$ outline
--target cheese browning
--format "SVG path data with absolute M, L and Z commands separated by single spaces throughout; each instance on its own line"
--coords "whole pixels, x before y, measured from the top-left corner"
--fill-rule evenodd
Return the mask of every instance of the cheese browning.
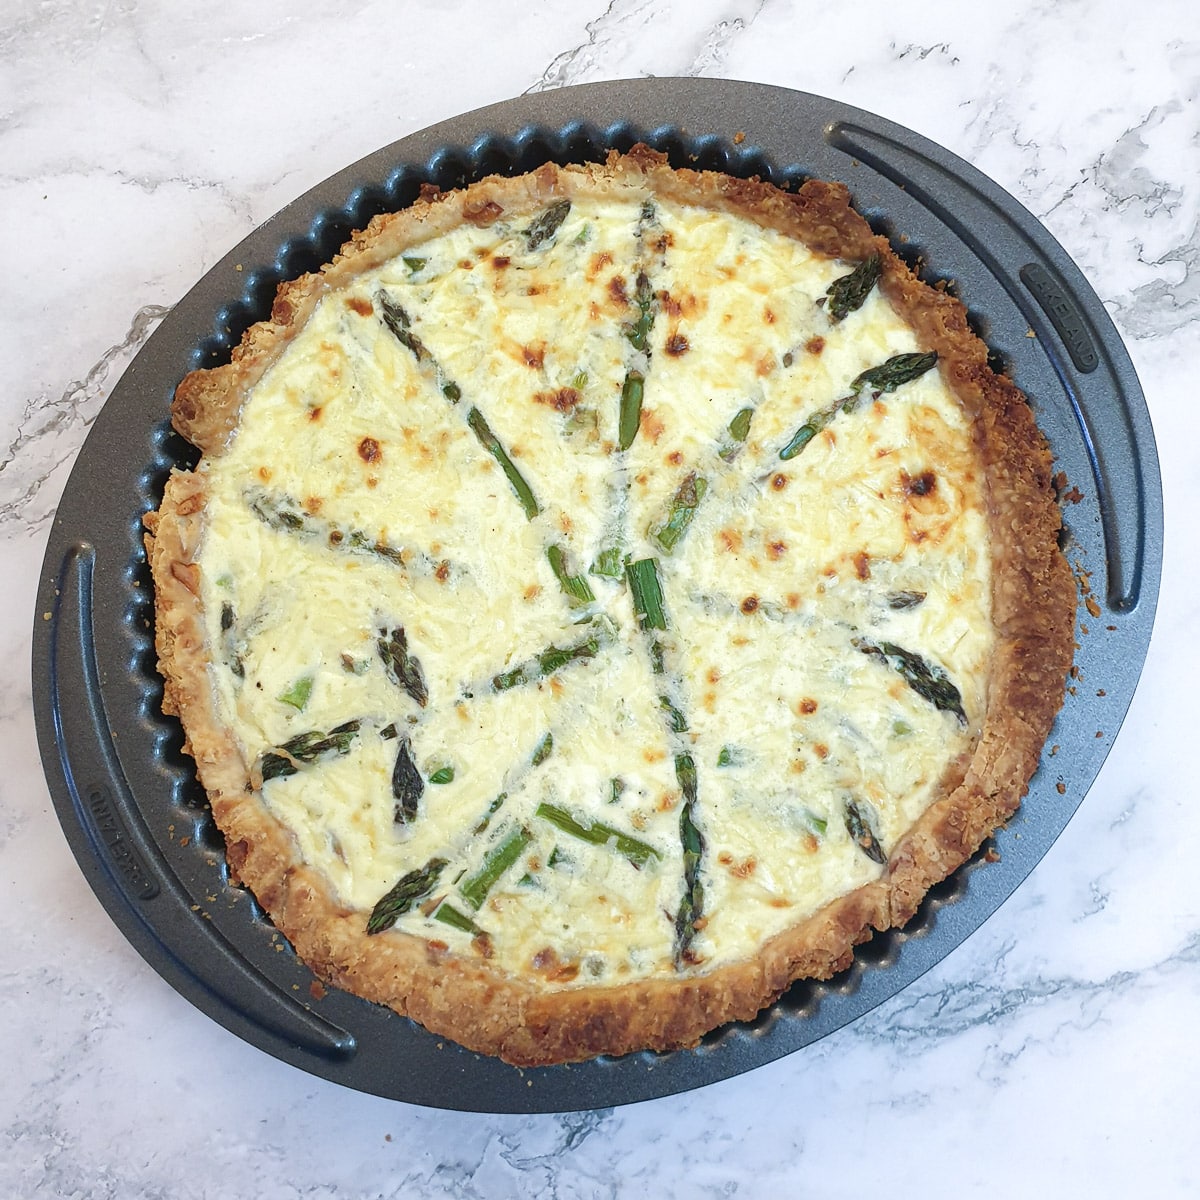
M 213 693 L 265 803 L 344 907 L 367 916 L 391 893 L 380 936 L 415 935 L 560 990 L 705 971 L 752 956 L 763 943 L 884 873 L 887 858 L 977 741 L 987 709 L 993 638 L 986 494 L 970 417 L 933 363 L 893 388 L 863 375 L 924 348 L 874 281 L 845 262 L 729 211 L 686 204 L 633 187 L 579 195 L 530 215 L 457 225 L 330 289 L 242 403 L 236 437 L 200 465 L 207 500 L 198 562 Z M 803 452 L 784 453 L 804 427 Z

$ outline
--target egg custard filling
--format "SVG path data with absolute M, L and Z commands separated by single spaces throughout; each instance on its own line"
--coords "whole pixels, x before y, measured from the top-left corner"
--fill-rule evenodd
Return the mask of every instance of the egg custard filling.
M 958 301 L 921 283 L 851 208 L 844 187 L 810 182 L 794 194 L 754 181 L 671 169 L 660 155 L 641 147 L 603 163 L 485 181 L 377 219 L 322 270 L 281 287 L 271 318 L 250 330 L 229 364 L 186 377 L 173 405 L 175 426 L 204 452 L 196 470 L 175 472 L 148 523 L 166 711 L 180 714 L 233 869 L 318 975 L 474 1048 L 525 1065 L 693 1045 L 712 1027 L 754 1015 L 799 977 L 826 978 L 848 965 L 855 942 L 909 919 L 928 888 L 962 863 L 1015 809 L 1037 764 L 1070 664 L 1074 589 L 1060 551 L 1049 454 L 1021 393 L 991 369 Z

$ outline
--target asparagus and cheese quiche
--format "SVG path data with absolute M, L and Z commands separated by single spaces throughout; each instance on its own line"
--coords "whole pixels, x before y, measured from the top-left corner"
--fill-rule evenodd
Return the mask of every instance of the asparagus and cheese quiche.
M 1049 453 L 1020 391 L 993 372 L 958 300 L 923 284 L 851 208 L 843 186 L 810 181 L 798 190 L 673 168 L 641 146 L 602 163 L 486 180 L 374 220 L 326 267 L 281 287 L 269 320 L 250 329 L 227 365 L 189 375 L 176 391 L 174 426 L 204 453 L 196 470 L 173 473 L 159 511 L 147 517 L 166 711 L 180 715 L 235 877 L 246 884 L 317 975 L 470 1047 L 524 1065 L 692 1045 L 718 1024 L 751 1017 L 800 977 L 827 978 L 848 966 L 856 942 L 910 919 L 928 888 L 964 862 L 1021 801 L 1059 704 L 1072 650 L 1074 587 L 1060 551 Z

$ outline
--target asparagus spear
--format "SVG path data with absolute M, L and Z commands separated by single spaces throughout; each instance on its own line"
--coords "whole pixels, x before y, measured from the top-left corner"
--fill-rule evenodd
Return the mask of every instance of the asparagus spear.
M 535 250 L 554 235 L 562 224 L 571 209 L 571 201 L 564 199 L 553 204 L 535 219 L 523 232 L 529 250 Z
M 446 381 L 428 348 L 411 330 L 411 319 L 402 307 L 381 291 L 375 295 L 383 323 L 398 340 L 412 352 L 418 363 L 425 364 L 426 370 L 435 376 L 444 396 L 453 404 L 457 404 L 463 395 L 457 383 Z M 536 517 L 541 510 L 531 488 L 477 407 L 471 406 L 467 415 L 467 422 L 481 444 L 497 461 L 513 489 L 528 519 Z
M 895 355 L 877 366 L 861 373 L 852 381 L 850 393 L 812 415 L 796 432 L 780 453 L 780 458 L 786 460 L 793 458 L 835 418 L 839 412 L 851 413 L 859 406 L 864 390 L 876 394 L 890 392 L 919 377 L 934 366 L 938 357 L 936 352 Z
M 861 263 L 850 273 L 834 281 L 825 292 L 828 299 L 828 313 L 832 322 L 837 323 L 862 306 L 881 275 L 881 258 L 876 254 Z
M 652 859 L 661 859 L 661 854 L 655 847 L 605 823 L 588 818 L 574 816 L 565 809 L 543 801 L 536 810 L 535 815 L 544 819 L 569 835 L 594 845 L 604 846 L 609 844 L 639 869 Z
M 411 321 L 408 314 L 402 306 L 394 301 L 385 292 L 379 291 L 375 298 L 380 310 L 381 317 L 385 325 L 401 344 L 411 351 L 418 362 L 429 359 L 430 355 L 426 345 L 411 331 Z
M 548 758 L 553 749 L 553 735 L 549 731 L 535 749 L 531 759 L 531 766 L 539 766 Z
M 221 609 L 220 626 L 224 661 L 233 675 L 240 680 L 245 678 L 245 667 L 238 649 L 235 627 L 235 611 L 231 603 L 224 602 Z
M 301 711 L 305 708 L 311 696 L 314 681 L 311 676 L 303 676 L 296 680 L 277 696 L 277 700 Z
M 530 486 L 517 467 L 478 409 L 472 406 L 467 417 L 468 424 L 480 442 L 497 461 L 513 489 L 528 519 L 532 520 L 541 511 Z
M 677 967 L 695 960 L 691 946 L 697 931 L 696 925 L 703 913 L 704 894 L 700 871 L 704 847 L 703 839 L 694 819 L 698 796 L 697 774 L 694 762 L 689 754 L 682 754 L 675 757 L 676 776 L 682 790 L 684 801 L 680 811 L 680 834 L 683 852 L 684 888 L 675 922 L 675 960 Z
M 678 488 L 670 504 L 666 518 L 651 534 L 665 551 L 670 552 L 688 529 L 698 506 L 708 488 L 707 481 L 693 471 L 687 475 Z
M 662 588 L 656 559 L 650 558 L 626 563 L 626 574 L 640 627 L 644 630 L 654 629 L 663 631 L 667 629 Z
M 394 821 L 398 824 L 406 824 L 417 816 L 420 799 L 424 791 L 425 784 L 411 756 L 411 745 L 409 739 L 405 738 L 399 741 L 392 779 L 392 790 L 396 805 L 394 811 Z
M 443 900 L 434 912 L 433 918 L 454 928 L 472 934 L 478 934 L 482 931 L 471 919 L 447 902 Z
M 858 638 L 853 641 L 863 653 L 884 661 L 903 678 L 909 687 L 939 710 L 949 712 L 956 716 L 962 726 L 967 723 L 960 692 L 944 669 L 928 662 L 919 655 L 889 642 L 876 643 L 865 638 Z
M 594 658 L 606 640 L 598 632 L 593 634 L 575 645 L 561 648 L 552 645 L 534 659 L 506 672 L 493 676 L 492 687 L 497 692 L 540 680 L 561 669 L 572 662 Z
M 863 372 L 852 381 L 851 388 L 853 394 L 857 395 L 864 390 L 879 393 L 891 392 L 923 375 L 936 364 L 939 355 L 934 351 L 923 353 L 918 352 L 895 355 L 879 365 Z
M 377 934 L 391 927 L 399 917 L 408 912 L 432 893 L 447 862 L 445 858 L 433 857 L 423 866 L 407 873 L 376 903 L 368 920 L 366 930 L 368 934 Z
M 867 857 L 881 865 L 886 865 L 887 857 L 873 831 L 864 806 L 860 807 L 853 799 L 846 799 L 844 809 L 844 814 L 846 827 L 852 839 Z
M 532 833 L 524 827 L 517 827 L 488 851 L 476 872 L 461 884 L 459 890 L 462 897 L 472 909 L 478 911 L 488 893 L 498 880 L 521 856 L 532 839 Z
M 444 573 L 450 565 L 421 551 L 392 545 L 361 530 L 343 528 L 332 522 L 308 514 L 293 498 L 259 489 L 249 489 L 243 494 L 249 510 L 268 527 L 322 543 L 331 551 L 355 554 L 366 554 L 382 558 L 405 571 L 419 570 L 423 574 Z
M 720 458 L 727 462 L 731 462 L 740 452 L 748 436 L 754 412 L 753 407 L 744 407 L 737 412 L 728 425 L 728 436 L 718 452 Z
M 659 696 L 660 708 L 666 713 L 669 719 L 669 727 L 672 732 L 677 733 L 687 732 L 689 727 L 686 719 L 683 714 L 672 702 L 668 696 Z
M 495 797 L 482 817 L 472 829 L 472 834 L 477 836 L 486 830 L 495 814 L 502 807 L 508 796 L 507 790 Z M 553 747 L 553 739 L 552 734 L 548 732 L 534 750 L 529 760 L 528 768 L 538 767 L 549 757 Z M 510 777 L 509 786 L 513 786 L 524 772 L 520 771 L 515 779 Z
M 698 803 L 698 778 L 694 759 L 684 748 L 686 742 L 680 737 L 688 728 L 686 718 L 667 696 L 660 696 L 660 705 L 669 718 L 668 730 L 678 749 L 674 759 L 675 772 L 683 797 L 680 813 L 680 833 L 684 866 L 683 894 L 675 919 L 675 940 L 674 957 L 677 968 L 697 962 L 697 958 L 691 948 L 703 910 L 703 886 L 700 870 L 704 847 L 703 839 L 695 820 Z M 627 563 L 626 572 L 640 626 L 649 640 L 653 671 L 657 674 L 666 674 L 665 653 L 661 642 L 651 631 L 668 629 L 656 559 L 650 558 Z
M 590 573 L 600 576 L 619 579 L 624 573 L 621 550 L 618 546 L 608 546 L 601 550 L 596 560 L 590 569 Z
M 645 272 L 639 272 L 636 283 L 635 302 L 639 311 L 638 319 L 625 327 L 626 336 L 636 349 L 648 353 L 648 339 L 656 316 L 653 289 Z
M 310 765 L 325 756 L 347 754 L 362 725 L 359 720 L 351 720 L 326 732 L 309 730 L 290 739 L 275 750 L 264 753 L 259 760 L 259 770 L 263 781 L 295 774 L 301 765 Z
M 421 707 L 425 707 L 428 700 L 428 691 L 419 660 L 409 652 L 406 634 L 401 625 L 392 630 L 380 629 L 377 647 L 389 679 L 409 695 Z
M 639 428 L 644 394 L 644 376 L 641 371 L 630 369 L 627 373 L 622 389 L 619 414 L 618 437 L 620 450 L 628 450 L 636 437 Z
M 552 544 L 547 548 L 546 555 L 553 571 L 569 601 L 573 604 L 590 603 L 596 599 L 584 575 L 571 575 L 566 562 L 566 553 L 560 545 Z

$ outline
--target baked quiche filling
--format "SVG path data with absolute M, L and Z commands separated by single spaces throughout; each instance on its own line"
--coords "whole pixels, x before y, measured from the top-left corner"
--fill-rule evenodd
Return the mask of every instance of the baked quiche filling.
M 867 932 L 907 918 L 923 890 L 959 863 L 1019 802 L 1060 698 L 1071 633 L 1069 579 L 1057 553 L 1045 450 L 1025 412 L 1015 468 L 1035 480 L 998 488 L 988 469 L 1015 452 L 995 450 L 990 376 L 955 303 L 921 286 L 829 187 L 811 217 L 790 217 L 797 200 L 768 187 L 673 171 L 645 151 L 608 164 L 482 184 L 377 223 L 324 272 L 291 287 L 231 364 L 181 385 L 175 422 L 206 451 L 195 473 L 177 473 L 150 524 L 168 708 L 179 710 L 237 870 L 319 973 L 477 1047 L 522 1063 L 690 1044 L 715 1024 L 752 1013 L 800 974 L 830 975 Z M 1016 687 L 1009 659 L 1036 640 L 1049 685 L 1027 718 L 1017 778 L 987 776 L 1006 751 L 988 725 Z M 1033 524 L 1044 539 L 1031 553 L 997 528 Z

